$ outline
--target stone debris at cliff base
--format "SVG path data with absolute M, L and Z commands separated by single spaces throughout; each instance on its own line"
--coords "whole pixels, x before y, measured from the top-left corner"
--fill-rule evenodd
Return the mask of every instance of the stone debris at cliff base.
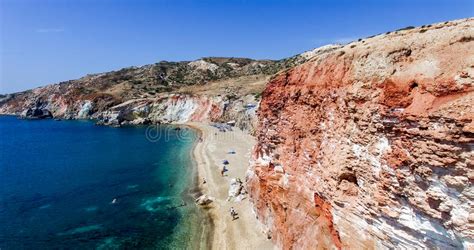
M 247 193 L 243 185 L 243 182 L 239 179 L 241 178 L 232 178 L 230 181 L 228 195 L 228 199 L 226 200 L 230 201 L 239 202 L 245 199 L 247 195 Z
M 205 194 L 204 194 L 200 196 L 195 200 L 196 205 L 204 206 L 208 205 L 214 201 L 214 198 Z

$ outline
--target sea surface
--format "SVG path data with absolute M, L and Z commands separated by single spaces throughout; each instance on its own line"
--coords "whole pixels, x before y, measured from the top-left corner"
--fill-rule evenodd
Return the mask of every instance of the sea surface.
M 196 138 L 196 132 L 187 128 L 177 130 L 169 126 L 153 127 L 129 127 L 117 128 L 98 126 L 91 121 L 21 120 L 11 116 L 0 116 L 0 249 L 144 249 L 172 249 L 195 248 L 200 240 L 204 218 L 192 201 L 191 193 L 196 182 L 191 151 Z

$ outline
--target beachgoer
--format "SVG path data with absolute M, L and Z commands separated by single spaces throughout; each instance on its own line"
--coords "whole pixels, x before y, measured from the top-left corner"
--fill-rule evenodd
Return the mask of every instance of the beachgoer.
M 203 178 L 203 184 L 206 184 L 206 180 L 207 179 Z
M 226 173 L 226 168 L 224 165 L 221 171 L 221 175 L 224 176 L 225 171 Z
M 230 208 L 230 213 L 232 217 L 233 221 L 234 219 L 235 221 L 237 214 L 233 207 Z

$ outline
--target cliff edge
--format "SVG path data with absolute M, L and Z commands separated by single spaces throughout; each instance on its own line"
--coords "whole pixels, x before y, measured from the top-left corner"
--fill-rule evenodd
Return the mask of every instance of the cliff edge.
M 264 92 L 258 113 L 257 142 L 247 179 L 250 194 L 257 216 L 277 244 L 284 249 L 350 248 L 355 249 L 392 248 L 436 248 L 445 249 L 474 247 L 474 171 L 473 167 L 474 153 L 474 18 L 413 28 L 412 27 L 357 41 L 315 57 L 308 62 L 280 73 L 270 81 Z

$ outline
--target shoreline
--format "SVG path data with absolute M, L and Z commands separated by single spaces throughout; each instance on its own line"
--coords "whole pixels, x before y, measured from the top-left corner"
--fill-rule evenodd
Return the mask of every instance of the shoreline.
M 230 181 L 233 178 L 239 178 L 244 181 L 248 167 L 251 150 L 255 142 L 255 138 L 237 128 L 233 128 L 233 131 L 222 132 L 206 123 L 191 122 L 184 124 L 198 131 L 198 137 L 192 153 L 196 166 L 197 187 L 200 193 L 207 194 L 215 199 L 208 207 L 199 207 L 208 214 L 210 221 L 210 225 L 209 236 L 205 239 L 210 241 L 206 245 L 213 249 L 275 249 L 273 244 L 259 227 L 260 224 L 255 217 L 248 196 L 241 201 L 237 202 L 227 200 Z M 229 161 L 228 170 L 224 177 L 220 173 L 221 162 L 224 158 Z M 229 211 L 232 206 L 238 214 L 238 219 L 233 221 Z M 231 148 L 236 151 L 236 154 L 227 154 L 226 152 Z M 203 178 L 207 180 L 203 184 Z
M 195 236 L 199 241 L 198 247 L 196 248 L 196 244 L 192 244 L 195 242 L 188 242 L 187 246 L 189 249 L 210 249 L 214 232 L 214 222 L 210 213 L 207 208 L 196 205 L 194 200 L 203 194 L 200 184 L 199 174 L 198 167 L 198 163 L 195 157 L 195 151 L 198 144 L 200 143 L 199 138 L 202 138 L 202 131 L 196 127 L 185 124 L 177 124 L 177 126 L 183 126 L 188 128 L 194 130 L 196 134 L 196 138 L 194 141 L 190 151 L 189 152 L 192 167 L 191 184 L 186 193 L 186 195 L 192 199 L 192 203 L 197 207 L 197 211 L 201 217 L 200 219 L 202 223 L 198 228 L 200 231 L 195 232 Z
M 276 249 L 271 240 L 267 239 L 261 224 L 256 218 L 247 194 L 246 198 L 239 202 L 227 201 L 230 181 L 233 177 L 245 180 L 246 172 L 248 168 L 251 150 L 255 144 L 255 138 L 249 134 L 233 126 L 233 131 L 221 132 L 207 123 L 201 122 L 187 122 L 180 124 L 165 124 L 180 127 L 187 127 L 195 130 L 197 137 L 192 146 L 190 152 L 193 170 L 191 178 L 191 184 L 186 192 L 189 197 L 194 199 L 203 194 L 207 194 L 215 199 L 210 205 L 204 207 L 196 205 L 203 223 L 196 228 L 200 229 L 193 238 L 200 242 L 189 242 L 188 246 L 192 249 Z M 228 159 L 230 163 L 229 170 L 223 178 L 220 174 L 221 160 Z M 233 206 L 238 214 L 238 219 L 232 220 L 229 210 Z M 230 155 L 226 153 L 231 148 L 236 150 L 236 155 Z M 1 114 L 0 116 L 13 116 L 18 118 L 18 115 L 9 115 Z M 144 126 L 142 125 L 126 125 L 131 127 Z M 206 184 L 203 184 L 202 178 L 206 178 Z M 81 119 L 88 121 L 93 121 L 93 119 Z M 71 119 L 79 121 L 79 119 Z

